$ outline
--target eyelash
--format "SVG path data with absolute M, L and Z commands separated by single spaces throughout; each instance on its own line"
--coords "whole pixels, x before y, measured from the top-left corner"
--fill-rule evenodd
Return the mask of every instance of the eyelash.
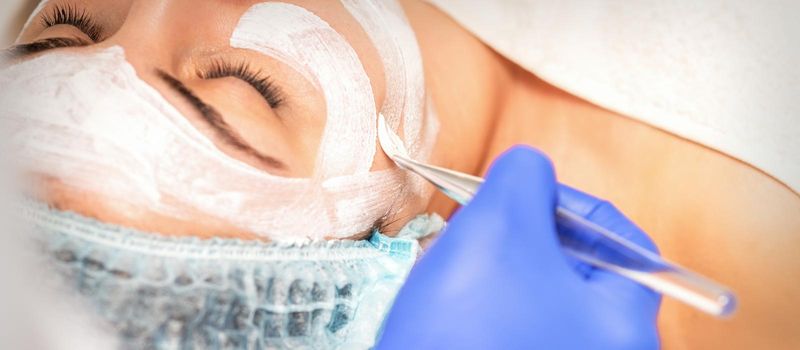
M 53 49 L 69 47 L 77 47 L 86 46 L 90 44 L 75 38 L 49 38 L 30 43 L 13 46 L 6 50 L 3 55 L 8 58 L 13 59 Z
M 77 10 L 73 5 L 64 6 L 56 5 L 50 13 L 44 13 L 41 19 L 42 25 L 46 28 L 52 27 L 58 25 L 69 25 L 77 28 L 85 34 L 94 42 L 99 42 L 101 38 L 102 28 L 91 19 L 85 10 L 81 11 Z
M 268 76 L 264 78 L 260 71 L 253 71 L 247 63 L 241 63 L 235 64 L 225 61 L 214 61 L 209 69 L 198 73 L 200 78 L 208 80 L 230 77 L 237 78 L 247 83 L 260 93 L 272 108 L 276 108 L 282 104 L 284 100 L 280 91 L 273 83 Z

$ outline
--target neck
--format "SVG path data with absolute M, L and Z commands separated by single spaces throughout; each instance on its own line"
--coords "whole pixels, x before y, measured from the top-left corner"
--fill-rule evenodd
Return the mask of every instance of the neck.
M 433 97 L 441 126 L 435 150 L 430 160 L 432 164 L 476 175 L 483 175 L 497 156 L 515 144 L 528 144 L 543 150 L 557 161 L 556 168 L 568 168 L 563 179 L 568 183 L 591 183 L 595 177 L 592 171 L 583 171 L 596 168 L 591 163 L 598 159 L 597 154 L 608 146 L 597 131 L 615 127 L 610 124 L 623 118 L 606 118 L 609 113 L 551 85 L 504 58 L 431 5 L 415 0 L 407 0 L 402 3 L 416 32 L 425 67 L 425 78 L 428 91 Z M 427 209 L 447 217 L 457 208 L 457 204 L 442 194 L 435 193 Z M 628 147 L 622 139 L 619 147 Z

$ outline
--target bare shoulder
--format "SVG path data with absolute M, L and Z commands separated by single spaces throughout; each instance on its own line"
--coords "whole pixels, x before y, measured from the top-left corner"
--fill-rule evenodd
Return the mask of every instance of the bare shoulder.
M 745 163 L 658 130 L 641 131 L 641 136 L 653 139 L 652 144 L 644 146 L 644 153 L 662 162 L 643 168 L 646 183 L 640 194 L 630 193 L 624 204 L 660 244 L 665 254 L 686 265 L 691 266 L 733 287 L 740 297 L 740 311 L 732 319 L 723 322 L 711 319 L 674 303 L 666 302 L 660 319 L 665 348 L 711 348 L 750 349 L 755 348 L 792 349 L 800 347 L 800 336 L 792 325 L 800 315 L 800 306 L 786 301 L 800 299 L 800 286 L 796 282 L 800 274 L 800 261 L 797 257 L 797 250 L 800 246 L 800 196 L 775 179 Z
M 685 265 L 690 266 L 733 287 L 740 297 L 740 311 L 731 320 L 721 321 L 712 319 L 671 301 L 666 301 L 660 319 L 665 349 L 706 348 L 750 349 L 755 348 L 792 349 L 800 347 L 800 336 L 792 325 L 800 315 L 800 306 L 786 301 L 800 299 L 800 286 L 796 282 L 800 274 L 800 261 L 797 257 L 797 250 L 800 246 L 800 197 L 780 182 L 747 164 L 688 141 L 657 130 L 639 131 L 640 137 L 652 139 L 652 143 L 645 144 L 639 157 L 650 157 L 661 162 L 649 164 L 640 170 L 643 177 L 640 193 L 629 193 L 620 201 L 624 209 L 632 214 L 660 245 L 664 254 Z
M 670 300 L 665 300 L 659 320 L 664 349 L 709 348 L 747 349 L 758 348 L 790 349 L 800 347 L 800 335 L 794 326 L 800 315 L 800 306 L 788 300 L 800 300 L 800 261 L 796 252 L 800 246 L 800 196 L 772 177 L 749 165 L 719 152 L 583 101 L 529 75 L 520 81 L 514 97 L 509 102 L 509 113 L 525 113 L 528 119 L 516 121 L 515 128 L 509 128 L 509 143 L 525 141 L 542 149 L 553 158 L 560 180 L 612 201 L 656 240 L 664 256 L 697 270 L 733 287 L 740 297 L 740 310 L 732 319 L 723 321 L 713 319 Z M 494 148 L 493 153 L 501 152 L 504 145 Z

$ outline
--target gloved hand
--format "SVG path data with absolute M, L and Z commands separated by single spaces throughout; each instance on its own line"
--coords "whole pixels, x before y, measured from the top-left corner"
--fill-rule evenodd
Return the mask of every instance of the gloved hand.
M 658 294 L 623 277 L 581 263 L 564 255 L 556 236 L 554 212 L 557 194 L 559 203 L 592 221 L 613 230 L 645 248 L 657 251 L 651 240 L 609 203 L 566 187 L 557 185 L 551 163 L 544 155 L 530 148 L 517 146 L 500 157 L 491 169 L 485 183 L 472 201 L 454 216 L 446 229 L 416 265 L 393 305 L 377 349 L 656 349 L 659 345 L 655 319 L 661 299 Z

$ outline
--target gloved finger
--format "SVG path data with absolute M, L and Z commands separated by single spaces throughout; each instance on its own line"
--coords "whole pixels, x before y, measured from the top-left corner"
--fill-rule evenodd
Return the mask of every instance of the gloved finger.
M 610 202 L 600 199 L 566 185 L 558 185 L 558 203 L 563 207 L 585 218 L 590 221 L 614 232 L 626 239 L 648 250 L 658 254 L 658 249 L 650 237 L 631 221 Z
M 516 145 L 499 157 L 491 167 L 485 182 L 471 203 L 464 209 L 464 215 L 472 210 L 495 213 L 494 225 L 496 233 L 503 233 L 504 237 L 494 237 L 506 249 L 510 248 L 522 254 L 529 260 L 535 258 L 537 267 L 553 266 L 551 261 L 568 268 L 555 233 L 555 224 L 554 219 L 556 180 L 552 164 L 544 154 L 530 147 Z
M 418 278 L 426 274 L 435 274 L 448 280 L 450 295 L 461 293 L 463 288 L 472 289 L 471 281 L 482 278 L 489 280 L 502 279 L 504 274 L 516 274 L 522 271 L 528 272 L 531 266 L 544 270 L 549 265 L 532 259 L 546 259 L 548 254 L 539 254 L 538 250 L 556 252 L 565 272 L 569 269 L 555 241 L 555 226 L 553 217 L 555 198 L 555 179 L 551 164 L 544 155 L 528 147 L 514 147 L 497 158 L 493 164 L 485 182 L 470 202 L 453 215 L 444 231 L 428 249 L 412 271 L 410 278 Z
M 561 184 L 558 189 L 559 197 L 559 204 L 581 216 L 616 233 L 622 237 L 658 255 L 658 250 L 652 239 L 609 202 L 592 196 L 570 187 Z M 628 291 L 632 293 L 630 300 L 634 300 L 633 297 L 659 300 L 660 295 L 637 283 L 619 275 L 601 269 L 595 268 L 570 257 L 570 263 L 586 278 L 590 278 L 597 283 L 618 285 L 614 289 L 620 291 Z M 647 289 L 649 293 L 640 293 L 641 288 Z M 632 305 L 639 305 L 638 301 Z

